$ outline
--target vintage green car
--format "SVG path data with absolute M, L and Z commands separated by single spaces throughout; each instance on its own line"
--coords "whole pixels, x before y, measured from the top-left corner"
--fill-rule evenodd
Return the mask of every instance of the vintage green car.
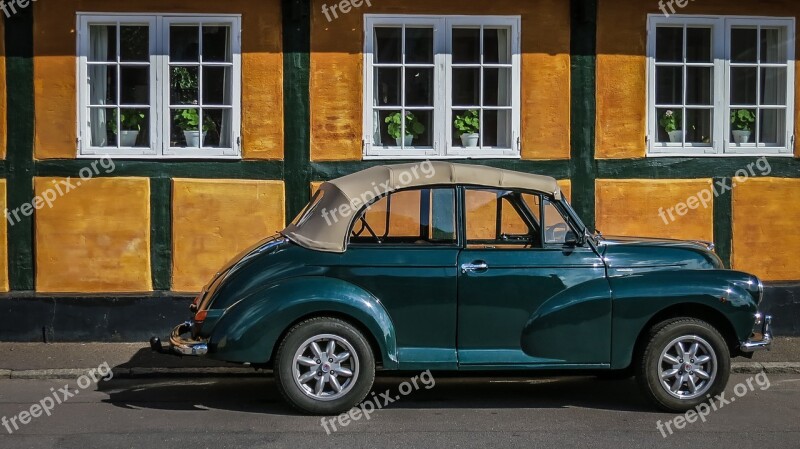
M 271 368 L 282 395 L 294 406 L 307 413 L 330 414 L 344 411 L 361 402 L 370 391 L 376 370 L 504 371 L 511 370 L 606 371 L 617 374 L 636 373 L 645 394 L 662 408 L 677 411 L 691 408 L 722 392 L 729 377 L 731 357 L 748 355 L 771 344 L 770 317 L 761 317 L 757 308 L 763 296 L 763 284 L 753 275 L 724 269 L 711 244 L 705 242 L 604 237 L 587 229 L 562 195 L 554 178 L 474 165 L 429 162 L 375 167 L 322 184 L 305 210 L 281 233 L 260 242 L 219 271 L 192 304 L 193 319 L 173 329 L 170 339 L 171 352 Z M 159 339 L 152 339 L 154 349 L 162 348 Z

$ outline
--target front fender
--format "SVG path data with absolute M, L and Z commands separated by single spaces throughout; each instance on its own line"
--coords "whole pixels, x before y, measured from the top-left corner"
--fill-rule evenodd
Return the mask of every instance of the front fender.
M 264 288 L 235 303 L 225 310 L 209 334 L 209 357 L 232 362 L 264 363 L 269 362 L 277 341 L 288 327 L 305 316 L 331 314 L 348 317 L 368 330 L 373 340 L 378 344 L 382 357 L 383 366 L 388 369 L 397 368 L 396 337 L 394 327 L 387 312 L 378 299 L 359 287 L 338 279 L 318 276 L 285 279 Z
M 630 363 L 637 338 L 651 319 L 661 312 L 671 307 L 687 305 L 697 305 L 712 309 L 728 321 L 740 342 L 745 340 L 751 333 L 758 304 L 758 296 L 753 294 L 751 288 L 757 288 L 757 278 L 748 274 L 725 270 L 678 270 L 672 271 L 651 272 L 642 274 L 610 278 L 613 300 L 612 343 L 612 368 L 626 368 Z

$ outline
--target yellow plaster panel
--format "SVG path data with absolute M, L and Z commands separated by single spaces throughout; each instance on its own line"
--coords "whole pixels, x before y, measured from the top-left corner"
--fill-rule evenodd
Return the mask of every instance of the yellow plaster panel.
M 35 195 L 45 198 L 53 196 L 52 207 L 42 206 L 35 214 L 36 290 L 42 292 L 139 292 L 152 290 L 150 252 L 150 199 L 149 178 L 97 178 L 86 181 L 75 179 L 69 181 L 74 187 L 67 191 L 64 178 L 34 178 Z
M 570 154 L 570 24 L 569 3 L 561 0 L 542 0 L 534 2 L 520 2 L 512 0 L 499 0 L 489 3 L 476 2 L 405 0 L 385 0 L 371 2 L 329 21 L 322 11 L 326 0 L 314 0 L 312 4 L 311 69 L 310 85 L 311 105 L 311 158 L 318 161 L 341 160 L 358 160 L 362 158 L 363 80 L 364 14 L 389 13 L 393 14 L 472 15 L 520 15 L 522 24 L 522 87 L 521 98 L 522 158 L 527 159 L 568 159 Z
M 282 181 L 174 179 L 173 187 L 173 291 L 195 292 L 200 290 L 225 263 L 250 246 L 284 228 L 285 201 L 284 186 Z
M 800 252 L 800 235 L 793 231 L 800 220 L 800 203 L 794 200 L 800 196 L 800 179 L 768 178 L 751 178 L 745 183 L 738 184 L 733 191 L 732 208 L 733 230 L 732 253 L 732 265 L 734 269 L 752 273 L 766 280 L 775 281 L 800 279 L 800 265 L 797 260 L 797 256 Z
M 34 137 L 36 159 L 75 158 L 77 153 L 76 142 L 77 105 L 76 68 L 76 13 L 80 11 L 151 13 L 226 13 L 242 15 L 242 135 L 243 155 L 244 159 L 281 159 L 283 155 L 283 75 L 281 9 L 279 0 L 250 1 L 246 0 L 175 2 L 170 3 L 157 0 L 140 0 L 124 2 L 111 2 L 103 0 L 77 0 L 47 3 L 32 3 L 34 10 L 34 91 L 36 127 Z
M 654 237 L 681 239 L 700 239 L 713 242 L 713 200 L 707 200 L 705 208 L 698 198 L 710 195 L 711 179 L 698 179 L 694 180 L 596 180 L 596 227 L 606 235 Z M 697 195 L 705 190 L 706 194 Z

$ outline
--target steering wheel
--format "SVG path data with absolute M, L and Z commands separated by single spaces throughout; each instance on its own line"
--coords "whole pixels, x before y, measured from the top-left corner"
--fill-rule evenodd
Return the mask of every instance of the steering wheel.
M 566 235 L 569 231 L 569 226 L 565 223 L 558 223 L 554 225 L 548 226 L 545 230 L 545 239 L 547 243 L 562 243 L 566 240 Z

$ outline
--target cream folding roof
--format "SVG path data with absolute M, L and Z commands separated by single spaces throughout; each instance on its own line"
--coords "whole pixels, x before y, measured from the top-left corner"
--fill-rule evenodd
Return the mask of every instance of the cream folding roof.
M 558 201 L 562 197 L 555 178 L 477 165 L 425 161 L 418 163 L 376 166 L 323 184 L 320 188 L 320 192 L 304 212 L 281 233 L 303 247 L 315 250 L 341 253 L 345 251 L 350 229 L 360 210 L 373 199 L 392 191 L 415 187 L 465 185 L 494 188 L 531 190 L 552 195 Z

